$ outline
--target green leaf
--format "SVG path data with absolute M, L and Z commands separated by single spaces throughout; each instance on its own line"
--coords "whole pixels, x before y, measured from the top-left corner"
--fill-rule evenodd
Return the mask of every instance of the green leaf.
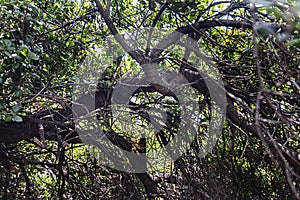
M 4 51 L 4 54 L 8 56 L 9 57 L 11 57 L 11 55 L 8 51 Z
M 12 43 L 10 40 L 6 39 L 4 40 L 4 44 L 7 48 L 11 47 Z
M 14 115 L 13 118 L 14 121 L 17 122 L 22 122 L 23 121 L 22 117 L 18 116 L 19 115 Z
M 12 111 L 15 113 L 18 113 L 20 110 L 22 106 L 21 104 L 17 104 L 12 107 Z
M 22 94 L 22 90 L 19 89 L 15 91 L 14 96 L 16 97 L 20 97 Z
M 5 115 L 4 117 L 4 121 L 7 122 L 13 121 L 12 120 L 12 116 L 10 115 Z
M 33 60 L 39 60 L 38 56 L 34 53 L 30 51 L 28 53 L 29 58 Z
M 298 39 L 294 39 L 288 42 L 287 45 L 288 46 L 292 46 L 300 43 L 300 38 L 296 38 Z

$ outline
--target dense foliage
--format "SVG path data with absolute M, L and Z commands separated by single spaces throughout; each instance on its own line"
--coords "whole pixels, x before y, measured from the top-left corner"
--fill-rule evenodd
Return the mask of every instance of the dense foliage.
M 157 198 L 180 199 L 300 199 L 300 151 L 299 147 L 300 117 L 300 26 L 299 22 L 300 2 L 295 0 L 281 1 L 264 0 L 250 1 L 176 1 L 149 0 L 133 1 L 126 0 L 104 1 L 74 1 L 0 0 L 0 191 L 1 199 L 147 199 Z M 94 156 L 80 139 L 75 128 L 72 106 L 76 105 L 72 96 L 75 83 L 80 84 L 75 76 L 85 74 L 84 67 L 92 65 L 86 59 L 97 53 L 102 55 L 101 66 L 95 65 L 96 86 L 95 101 L 98 120 L 111 142 L 125 150 L 134 152 L 138 155 L 167 145 L 179 129 L 179 123 L 186 123 L 180 116 L 182 110 L 173 94 L 158 84 L 151 84 L 152 72 L 140 65 L 151 61 L 162 63 L 164 67 L 157 67 L 159 72 L 170 71 L 185 77 L 197 98 L 189 99 L 191 94 L 183 94 L 187 101 L 196 102 L 199 112 L 190 114 L 201 116 L 193 142 L 187 151 L 173 163 L 168 163 L 157 169 L 149 168 L 147 173 L 130 173 L 118 171 L 107 166 L 98 158 Z M 201 74 L 191 63 L 198 55 L 186 37 L 194 39 L 204 54 L 217 69 L 226 90 L 226 114 L 221 134 L 216 145 L 210 153 L 203 158 L 198 156 L 205 135 L 209 130 L 213 101 Z M 147 84 L 140 86 L 132 95 L 129 107 L 117 113 L 111 114 L 112 104 L 110 97 L 117 84 L 122 81 L 128 85 L 132 83 L 125 75 L 140 77 L 140 70 Z M 149 140 L 140 137 L 149 134 L 149 119 L 146 110 L 156 115 L 160 130 Z M 111 36 L 124 33 L 153 34 L 137 39 L 122 37 L 113 40 Z M 132 40 L 145 45 L 126 53 L 122 49 Z M 147 108 L 161 105 L 165 110 L 166 116 Z M 169 38 L 169 43 L 162 42 L 175 32 L 182 34 L 176 40 Z M 83 102 L 91 98 L 87 92 L 79 101 Z M 162 45 L 164 50 L 158 51 L 153 44 Z M 121 121 L 127 121 L 129 116 L 131 124 L 124 126 Z M 158 31 L 142 31 L 154 26 Z M 95 45 L 101 46 L 102 51 L 96 51 Z M 95 110 L 89 107 L 87 115 Z

